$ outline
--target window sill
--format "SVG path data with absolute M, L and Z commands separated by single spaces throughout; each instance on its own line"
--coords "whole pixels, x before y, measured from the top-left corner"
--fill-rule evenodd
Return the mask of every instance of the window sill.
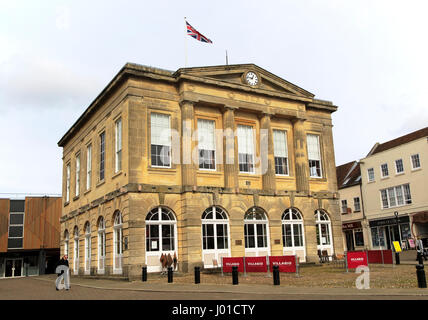
M 87 195 L 91 190 L 91 188 L 87 189 L 84 193 L 84 195 Z
M 404 170 L 403 172 L 397 173 L 394 175 L 397 176 L 404 175 L 405 174 Z
M 289 175 L 279 175 L 277 174 L 275 175 L 276 179 L 292 180 L 294 180 L 294 177 Z
M 64 207 L 68 206 L 70 202 L 69 201 L 64 203 Z
M 222 175 L 223 173 L 216 170 L 207 170 L 199 169 L 198 171 L 197 169 L 197 174 L 202 175 Z
M 75 201 L 79 199 L 80 198 L 80 194 L 79 196 L 75 196 L 73 199 L 73 201 Z
M 368 181 L 367 184 L 375 183 L 377 181 L 374 180 L 372 181 Z
M 167 167 L 148 167 L 148 171 L 150 172 L 165 173 L 172 174 L 176 174 L 177 170 L 175 168 Z
M 101 181 L 96 184 L 96 188 L 97 188 L 105 183 L 105 179 Z
M 256 173 L 239 173 L 238 176 L 238 178 L 243 178 L 243 179 L 245 178 L 254 179 L 258 179 L 262 176 L 258 175 L 254 174 Z
M 385 180 L 391 178 L 388 176 L 384 176 L 386 177 L 381 177 L 381 180 Z
M 323 177 L 309 177 L 309 181 L 312 182 L 327 182 L 327 179 Z
M 121 169 L 120 171 L 116 172 L 112 177 L 112 179 L 113 179 L 121 175 L 123 172 Z
M 422 169 L 423 168 L 419 167 L 414 169 L 412 167 L 411 172 L 413 172 L 418 171 Z

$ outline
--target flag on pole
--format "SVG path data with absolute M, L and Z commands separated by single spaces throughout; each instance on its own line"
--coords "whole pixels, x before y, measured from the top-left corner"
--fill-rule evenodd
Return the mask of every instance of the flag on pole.
M 207 43 L 212 43 L 212 41 L 206 37 L 204 36 L 194 28 L 186 21 L 187 30 L 187 34 L 192 37 L 199 41 Z

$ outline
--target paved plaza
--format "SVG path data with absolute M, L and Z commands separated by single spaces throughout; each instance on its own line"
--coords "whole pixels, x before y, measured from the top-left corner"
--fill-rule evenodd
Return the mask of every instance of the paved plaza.
M 403 300 L 411 300 L 418 299 L 428 300 L 428 289 L 376 289 L 360 290 L 353 288 L 304 288 L 288 287 L 284 285 L 279 286 L 242 284 L 236 285 L 189 284 L 167 283 L 159 283 L 135 281 L 131 282 L 126 281 L 91 279 L 76 277 L 72 277 L 70 290 L 55 291 L 55 274 L 43 276 L 0 280 L 0 299 L 13 300 L 17 299 L 34 300 L 145 300 L 315 300 L 382 300 L 386 299 Z

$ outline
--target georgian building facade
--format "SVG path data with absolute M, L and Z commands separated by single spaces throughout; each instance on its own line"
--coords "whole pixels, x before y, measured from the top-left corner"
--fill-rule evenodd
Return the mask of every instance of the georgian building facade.
M 189 272 L 197 265 L 207 268 L 221 265 L 222 256 L 256 256 L 296 254 L 302 262 L 318 262 L 318 251 L 327 250 L 329 254 L 342 253 L 343 248 L 333 145 L 331 113 L 338 109 L 331 102 L 315 99 L 313 94 L 253 64 L 178 69 L 174 72 L 127 63 L 57 144 L 63 148 L 63 212 L 61 220 L 61 251 L 68 254 L 72 272 L 79 274 L 118 274 L 131 278 L 140 276 L 142 266 L 147 265 L 149 273 L 160 271 L 160 254 L 177 255 L 179 271 Z

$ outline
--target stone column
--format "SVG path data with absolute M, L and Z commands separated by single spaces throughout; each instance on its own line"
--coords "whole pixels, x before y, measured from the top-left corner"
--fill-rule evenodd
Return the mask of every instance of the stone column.
M 304 119 L 297 119 L 293 121 L 293 134 L 294 138 L 295 158 L 295 166 L 296 184 L 296 188 L 298 192 L 302 192 L 309 193 L 309 169 L 307 151 L 307 147 L 306 136 L 304 128 Z
M 225 106 L 223 117 L 223 131 L 224 129 L 223 146 L 224 150 L 223 152 L 223 156 L 225 188 L 230 188 L 234 189 L 238 187 L 238 175 L 239 169 L 238 154 L 238 150 L 235 137 L 235 122 L 234 109 L 236 108 Z
M 262 132 L 260 140 L 261 146 L 261 152 L 260 157 L 262 164 L 262 175 L 263 191 L 275 191 L 276 189 L 275 164 L 274 155 L 273 135 L 273 131 L 271 125 L 271 117 L 272 115 L 268 113 L 264 113 L 261 119 L 261 130 L 265 130 L 267 132 Z M 267 155 L 263 154 L 266 150 L 263 146 L 264 143 L 267 143 L 267 150 Z
M 192 137 L 194 130 L 194 109 L 193 102 L 184 100 L 180 103 L 181 107 L 182 125 L 182 154 L 181 158 L 182 160 L 181 164 L 182 172 L 182 182 L 183 188 L 196 186 L 196 168 L 192 158 L 192 153 L 196 144 L 192 141 Z

